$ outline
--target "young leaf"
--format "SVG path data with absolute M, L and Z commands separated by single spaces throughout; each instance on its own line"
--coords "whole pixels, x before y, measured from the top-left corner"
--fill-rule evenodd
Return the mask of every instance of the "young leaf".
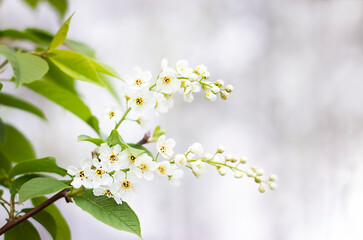
M 71 112 L 87 123 L 98 133 L 99 133 L 98 121 L 92 114 L 90 110 L 87 106 L 78 96 L 71 92 L 63 88 L 52 82 L 48 81 L 36 81 L 26 85 L 29 88 L 59 105 Z
M 98 138 L 93 138 L 89 136 L 85 135 L 79 135 L 77 140 L 80 141 L 86 141 L 91 142 L 97 145 L 98 146 L 99 146 L 103 143 L 105 142 L 102 139 Z
M 5 232 L 5 235 L 4 239 L 7 240 L 19 240 L 23 239 L 32 240 L 41 240 L 41 239 L 38 232 L 34 226 L 27 220 L 25 221 Z
M 106 74 L 119 79 L 122 80 L 121 78 L 115 70 L 111 67 L 107 65 L 96 61 L 97 60 L 91 59 L 90 60 L 91 62 L 95 68 L 97 72 Z
M 31 54 L 25 53 L 15 53 L 15 57 L 19 65 L 20 75 L 16 77 L 16 85 L 18 88 L 21 84 L 28 83 L 29 83 L 33 81 L 41 79 L 47 72 L 49 68 L 47 62 L 40 57 Z
M 104 87 L 105 85 L 101 78 L 99 76 L 97 72 L 95 67 L 89 58 L 79 53 L 71 51 L 59 49 L 55 49 L 48 54 L 51 61 L 65 73 L 71 77 L 75 79 L 84 81 L 88 82 Z
M 12 194 L 17 194 L 23 184 L 34 178 L 45 177 L 45 175 L 35 174 L 29 174 L 22 176 L 16 179 L 11 183 L 10 192 Z
M 33 28 L 28 28 L 23 31 L 29 35 L 33 36 L 38 42 L 46 46 L 49 46 L 54 36 L 52 33 L 43 29 Z
M 108 138 L 107 136 L 106 142 L 110 147 L 114 146 L 118 144 L 123 148 L 124 148 L 125 144 L 124 140 L 122 138 L 119 134 L 117 130 L 113 129 L 111 132 L 111 133 Z
M 15 128 L 10 125 L 6 124 L 5 125 L 5 139 L 3 144 L 0 144 L 0 150 L 6 158 L 13 162 L 19 162 L 35 158 L 35 154 L 32 146 L 26 137 L 24 136 Z
M 48 50 L 51 51 L 55 49 L 63 43 L 66 39 L 69 28 L 69 25 L 72 18 L 74 14 L 74 12 L 63 24 L 56 34 L 51 42 L 49 47 Z M 51 1 L 54 2 L 56 1 Z
M 47 212 L 52 216 L 56 223 L 57 233 L 56 238 L 52 238 L 55 240 L 69 240 L 71 239 L 71 235 L 69 227 L 66 221 L 59 210 L 58 209 L 55 205 L 56 204 L 53 204 L 42 210 L 42 212 Z M 36 197 L 38 198 L 34 198 L 31 200 L 34 207 L 36 207 L 47 200 L 47 198 L 45 197 Z
M 68 7 L 68 3 L 67 0 L 48 0 L 48 1 L 53 8 L 57 11 L 62 18 L 63 18 L 66 12 Z
M 5 174 L 10 170 L 11 166 L 12 165 L 10 160 L 9 160 L 7 156 L 6 157 L 1 149 L 0 151 L 0 179 L 2 174 L 2 173 L 6 173 Z M 1 178 L 0 180 L 0 185 L 1 183 Z
M 0 55 L 3 55 L 10 63 L 13 69 L 14 74 L 16 78 L 16 79 L 20 78 L 20 67 L 18 61 L 16 59 L 15 55 L 9 48 L 4 45 L 0 45 Z
M 142 154 L 144 152 L 152 158 L 154 159 L 152 154 L 148 149 L 143 146 L 138 144 L 128 143 L 128 144 L 131 148 L 136 149 L 140 151 L 141 151 Z M 138 154 L 134 155 L 137 156 L 137 155 Z
M 25 101 L 10 95 L 4 93 L 0 93 L 0 105 L 17 108 L 34 114 L 38 116 L 43 119 L 46 119 L 42 111 L 43 110 L 41 110 L 35 106 Z
M 55 158 L 51 157 L 44 157 L 46 158 L 35 159 L 24 161 L 14 166 L 9 172 L 9 177 L 11 178 L 18 175 L 29 173 L 46 172 L 51 173 L 55 173 L 61 176 L 65 176 L 67 172 L 66 170 L 60 167 L 56 164 Z
M 31 217 L 38 222 L 49 232 L 53 239 L 56 239 L 57 233 L 57 229 L 56 222 L 51 214 L 45 211 L 41 211 Z M 30 208 L 26 208 L 21 210 L 22 212 L 27 213 L 31 210 L 33 210 Z
M 6 129 L 6 127 L 1 118 L 0 119 L 0 145 L 4 143 L 5 139 Z M 0 102 L 1 104 L 1 100 Z
M 3 29 L 5 30 L 0 30 L 0 37 L 6 37 L 10 38 L 15 39 L 29 40 L 39 44 L 42 44 L 42 42 L 36 37 L 26 32 L 24 32 L 14 29 Z
M 87 56 L 91 58 L 95 58 L 96 54 L 94 49 L 93 49 L 89 46 L 86 44 L 75 40 L 69 39 L 68 38 L 65 42 L 65 45 L 70 48 L 70 49 L 80 53 Z
M 120 206 L 111 198 L 104 196 L 94 196 L 91 190 L 87 190 L 83 193 L 73 198 L 75 202 L 80 208 L 89 213 L 94 217 L 100 221 L 117 229 L 125 231 L 136 234 L 137 236 L 141 237 L 141 232 L 139 220 L 137 216 L 134 212 L 125 201 Z
M 61 181 L 53 178 L 46 177 L 44 178 L 34 178 L 23 184 L 19 191 L 19 203 L 22 203 L 27 200 L 32 198 L 41 196 L 57 192 L 66 188 L 70 187 Z
M 2 90 L 3 86 L 3 85 L 0 81 L 0 92 Z

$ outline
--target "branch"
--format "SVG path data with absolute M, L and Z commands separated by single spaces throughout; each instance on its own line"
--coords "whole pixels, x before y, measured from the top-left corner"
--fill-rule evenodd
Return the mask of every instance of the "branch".
M 142 145 L 148 143 L 148 141 L 150 138 L 150 134 L 151 134 L 149 130 L 148 132 L 146 132 L 143 138 L 138 142 L 137 143 L 137 144 Z
M 47 200 L 27 213 L 24 215 L 14 220 L 15 219 L 9 219 L 7 223 L 0 229 L 0 235 L 1 235 L 12 228 L 31 217 L 39 212 L 48 206 L 52 204 L 56 201 L 64 197 L 65 197 L 68 203 L 69 199 L 68 192 L 71 190 L 67 188 L 59 192 L 51 198 Z

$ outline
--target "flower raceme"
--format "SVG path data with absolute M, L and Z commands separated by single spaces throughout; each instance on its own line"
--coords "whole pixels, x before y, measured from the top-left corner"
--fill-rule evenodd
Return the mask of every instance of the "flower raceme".
M 112 108 L 106 110 L 105 117 L 116 124 L 110 135 L 92 154 L 92 159 L 82 160 L 80 168 L 70 166 L 67 173 L 73 177 L 71 184 L 74 188 L 82 188 L 93 189 L 94 195 L 99 196 L 103 195 L 113 199 L 119 204 L 127 200 L 132 193 L 138 187 L 138 182 L 142 179 L 149 181 L 153 180 L 156 175 L 168 180 L 173 186 L 179 186 L 185 170 L 189 169 L 198 178 L 204 175 L 208 166 L 214 168 L 222 177 L 230 173 L 237 179 L 245 177 L 253 178 L 258 185 L 258 189 L 261 193 L 265 192 L 265 183 L 273 191 L 276 187 L 276 175 L 272 175 L 263 180 L 264 171 L 253 166 L 249 168 L 244 167 L 246 163 L 246 158 L 239 158 L 235 155 L 225 154 L 225 146 L 219 145 L 213 153 L 205 152 L 203 146 L 199 143 L 194 143 L 183 153 L 174 154 L 175 140 L 164 136 L 165 131 L 160 129 L 160 126 L 156 127 L 152 136 L 145 134 L 146 138 L 141 144 L 156 142 L 157 155 L 155 157 L 143 146 L 136 144 L 128 144 L 123 141 L 117 130 L 119 126 L 125 119 L 136 122 L 144 129 L 151 118 L 147 114 L 150 109 L 164 114 L 173 106 L 174 96 L 178 91 L 187 103 L 192 102 L 194 98 L 193 94 L 203 91 L 206 99 L 214 102 L 219 94 L 222 100 L 226 100 L 233 89 L 232 85 L 225 86 L 224 80 L 210 81 L 210 74 L 205 65 L 199 65 L 194 69 L 190 67 L 187 61 L 183 60 L 177 62 L 176 67 L 169 67 L 168 61 L 164 59 L 161 63 L 161 73 L 153 80 L 151 72 L 136 68 L 133 74 L 125 77 L 125 85 L 123 89 L 125 100 L 126 110 L 122 116 L 118 109 Z M 136 115 L 136 119 L 126 118 L 130 110 Z M 163 157 L 161 161 L 158 156 Z M 114 139 L 118 139 L 116 144 Z

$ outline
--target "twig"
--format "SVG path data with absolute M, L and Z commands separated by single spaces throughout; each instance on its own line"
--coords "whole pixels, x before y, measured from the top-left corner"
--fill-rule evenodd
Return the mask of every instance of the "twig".
M 67 188 L 59 192 L 51 198 L 47 200 L 27 213 L 24 215 L 16 219 L 9 219 L 7 223 L 0 229 L 0 235 L 1 235 L 15 226 L 19 224 L 24 221 L 33 216 L 48 206 L 52 204 L 59 199 L 64 198 L 62 197 L 67 197 L 70 190 L 70 189 Z
M 137 143 L 137 144 L 142 145 L 148 143 L 149 138 L 150 140 L 150 136 L 151 134 L 149 130 L 148 132 L 146 132 L 143 138 L 138 142 Z

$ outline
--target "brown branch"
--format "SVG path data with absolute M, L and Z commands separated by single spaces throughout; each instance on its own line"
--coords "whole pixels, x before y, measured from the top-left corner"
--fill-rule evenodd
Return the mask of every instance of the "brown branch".
M 41 204 L 30 211 L 24 215 L 16 219 L 9 219 L 7 223 L 0 229 L 0 235 L 1 235 L 12 228 L 31 217 L 39 212 L 48 206 L 52 204 L 56 201 L 64 197 L 67 199 L 68 196 L 68 192 L 71 191 L 67 188 L 59 192 L 55 195 Z
M 151 134 L 149 130 L 148 132 L 146 132 L 143 138 L 138 142 L 137 143 L 137 144 L 142 145 L 148 143 L 149 138 L 150 140 L 150 136 Z

